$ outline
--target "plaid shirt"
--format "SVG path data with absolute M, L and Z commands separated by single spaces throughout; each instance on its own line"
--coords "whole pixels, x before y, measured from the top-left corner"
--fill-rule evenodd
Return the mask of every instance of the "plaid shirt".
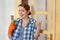
M 37 40 L 37 38 L 34 38 L 34 33 L 35 33 L 37 28 L 35 24 L 36 21 L 34 20 L 35 19 L 29 18 L 29 23 L 28 24 L 24 29 L 23 40 Z M 15 22 L 15 24 L 16 28 L 13 33 L 12 36 L 12 40 L 16 40 L 19 36 L 20 34 L 19 30 L 20 32 L 21 22 L 22 24 L 22 19 L 19 19 L 19 18 L 13 22 Z

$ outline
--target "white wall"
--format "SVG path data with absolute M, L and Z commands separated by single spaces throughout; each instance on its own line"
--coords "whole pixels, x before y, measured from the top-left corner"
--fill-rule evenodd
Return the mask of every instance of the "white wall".
M 5 28 L 5 0 L 0 0 L 0 40 L 5 40 L 6 37 L 5 36 L 6 31 L 5 30 L 6 26 Z
M 14 0 L 0 0 L 0 40 L 9 40 L 7 33 L 9 24 L 10 24 L 10 15 L 14 15 Z
M 6 16 L 5 20 L 6 18 L 6 40 L 9 40 L 7 33 L 10 22 L 11 18 L 11 15 L 14 15 L 14 0 L 7 0 L 5 1 L 6 5 L 5 4 L 6 11 L 4 12 L 6 12 L 5 16 L 6 14 L 5 18 Z

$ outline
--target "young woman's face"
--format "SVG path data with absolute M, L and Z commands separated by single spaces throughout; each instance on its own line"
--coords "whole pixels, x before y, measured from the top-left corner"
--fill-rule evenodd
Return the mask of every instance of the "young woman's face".
M 19 5 L 18 10 L 20 18 L 24 19 L 24 18 L 28 17 L 28 13 L 24 7 L 20 6 Z

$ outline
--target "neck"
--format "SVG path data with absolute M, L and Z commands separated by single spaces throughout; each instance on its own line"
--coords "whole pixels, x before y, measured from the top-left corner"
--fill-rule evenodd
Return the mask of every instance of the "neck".
M 22 22 L 28 21 L 28 17 L 26 17 L 22 19 L 24 21 Z

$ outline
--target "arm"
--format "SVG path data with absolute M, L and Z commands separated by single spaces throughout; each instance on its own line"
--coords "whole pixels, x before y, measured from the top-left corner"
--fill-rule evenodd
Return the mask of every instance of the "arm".
M 35 23 L 37 28 L 36 33 L 35 31 L 34 37 L 37 38 L 40 36 L 40 31 L 41 23 L 36 21 L 36 23 Z

